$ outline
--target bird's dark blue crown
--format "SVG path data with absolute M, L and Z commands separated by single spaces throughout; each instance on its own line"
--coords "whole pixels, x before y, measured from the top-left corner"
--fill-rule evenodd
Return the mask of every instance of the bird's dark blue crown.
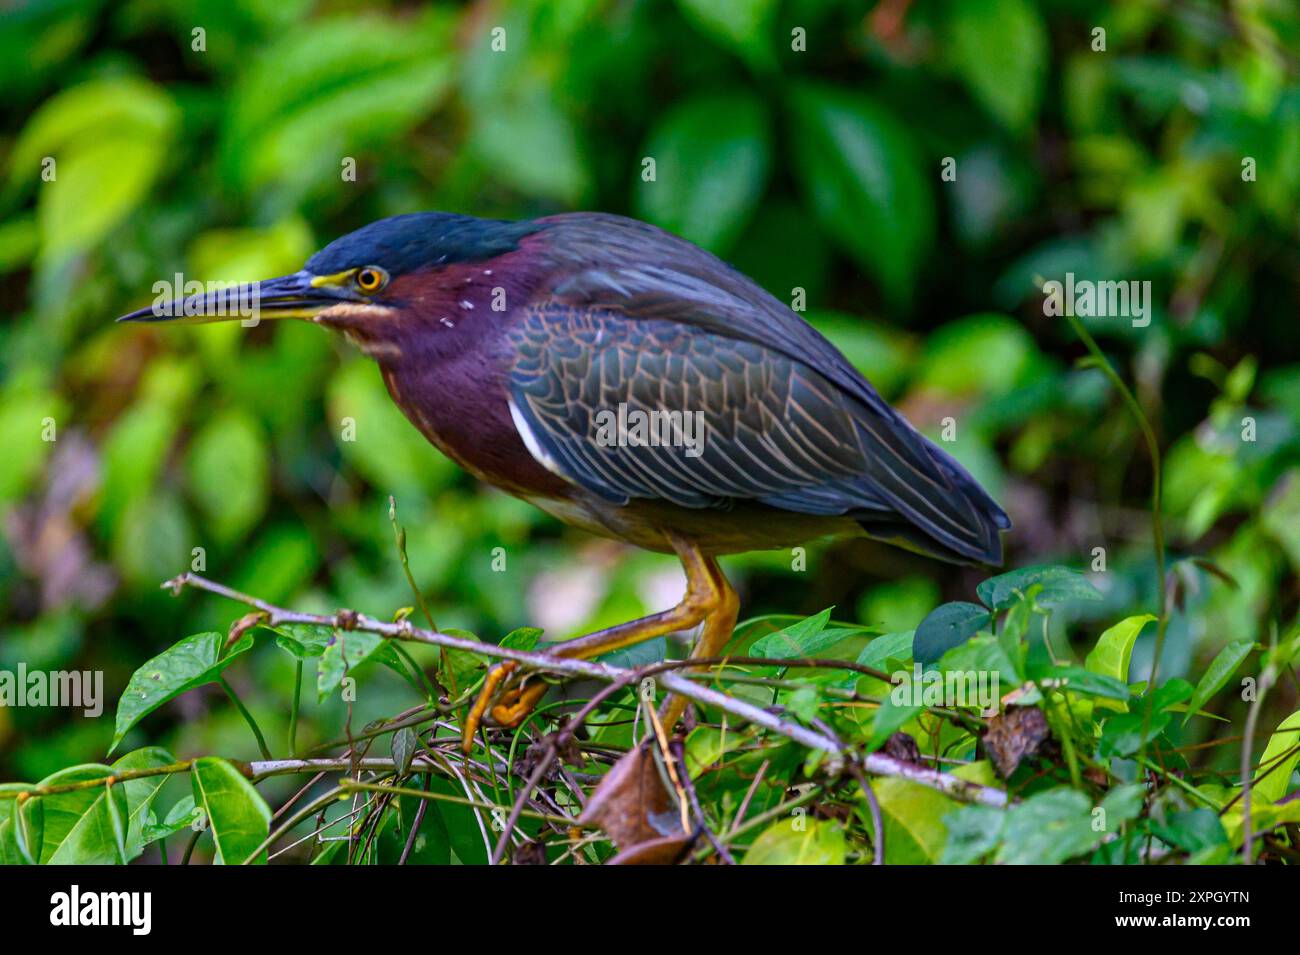
M 487 260 L 517 249 L 520 239 L 542 228 L 535 223 L 484 219 L 448 213 L 426 212 L 399 215 L 376 221 L 336 240 L 311 257 L 306 264 L 307 270 L 318 275 L 331 274 L 367 265 L 380 265 L 395 276 L 445 264 Z

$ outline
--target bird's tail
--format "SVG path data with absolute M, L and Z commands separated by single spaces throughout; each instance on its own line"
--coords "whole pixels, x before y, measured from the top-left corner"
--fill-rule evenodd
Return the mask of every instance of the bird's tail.
M 930 458 L 929 476 L 940 480 L 909 482 L 906 493 L 895 496 L 877 484 L 877 494 L 883 489 L 893 507 L 888 510 L 865 510 L 853 515 L 868 535 L 929 556 L 959 564 L 999 566 L 1003 559 L 1001 532 L 1011 527 L 1010 518 L 962 465 L 941 449 L 913 430 L 916 443 L 912 448 Z

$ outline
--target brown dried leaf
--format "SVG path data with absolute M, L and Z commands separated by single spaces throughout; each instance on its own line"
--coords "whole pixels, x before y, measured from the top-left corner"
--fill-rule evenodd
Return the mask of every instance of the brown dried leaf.
M 988 728 L 983 738 L 983 743 L 1000 775 L 1004 778 L 1010 777 L 1023 759 L 1038 754 L 1051 734 L 1044 714 L 1037 707 L 1017 707 L 991 717 L 988 722 Z
M 245 614 L 230 626 L 225 646 L 230 647 L 237 643 L 246 632 L 266 622 L 268 618 L 266 612 L 258 610 Z
M 520 845 L 514 850 L 511 860 L 512 865 L 547 865 L 546 845 L 539 841 L 527 841 Z
M 620 851 L 612 862 L 621 863 L 667 864 L 675 860 L 693 841 L 693 837 L 682 830 L 677 797 L 665 787 L 656 764 L 650 738 L 634 749 L 625 754 L 606 775 L 594 792 L 579 820 L 580 825 L 601 827 Z
M 899 761 L 910 763 L 918 763 L 922 762 L 920 751 L 915 739 L 907 733 L 898 730 L 888 738 L 882 749 L 883 753 Z
M 687 835 L 676 835 L 650 840 L 622 851 L 607 861 L 606 865 L 673 865 L 679 863 L 686 857 L 695 841 L 694 837 Z

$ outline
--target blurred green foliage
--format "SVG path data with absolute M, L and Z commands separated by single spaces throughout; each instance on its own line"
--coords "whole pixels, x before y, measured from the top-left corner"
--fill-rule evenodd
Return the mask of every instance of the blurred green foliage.
M 1105 572 L 1091 575 L 1104 599 L 1051 618 L 1075 635 L 1155 605 L 1149 522 L 1150 469 L 1136 427 L 1098 372 L 1073 366 L 1082 351 L 1061 319 L 1044 317 L 1038 277 L 1151 281 L 1154 309 L 1147 328 L 1113 316 L 1088 325 L 1135 387 L 1167 450 L 1165 474 L 1176 606 L 1161 672 L 1185 676 L 1233 641 L 1262 640 L 1294 619 L 1300 594 L 1300 253 L 1300 13 L 1293 5 L 1032 0 L 729 0 L 563 0 L 435 5 L 284 0 L 52 0 L 8 5 L 0 17 L 0 79 L 7 94 L 0 138 L 0 429 L 0 666 L 100 669 L 111 701 L 140 663 L 187 634 L 224 629 L 240 611 L 224 600 L 168 597 L 158 583 L 190 567 L 275 602 L 324 611 L 347 605 L 383 615 L 411 602 L 386 512 L 393 495 L 415 575 L 440 626 L 461 626 L 491 640 L 528 623 L 561 637 L 670 603 L 677 576 L 670 561 L 592 541 L 469 479 L 425 443 L 390 403 L 375 368 L 342 343 L 297 323 L 179 329 L 113 327 L 111 317 L 148 303 L 159 280 L 251 280 L 292 271 L 320 244 L 381 216 L 427 208 L 515 218 L 581 208 L 627 213 L 661 224 L 724 256 L 787 302 L 806 296 L 807 315 L 920 427 L 936 437 L 948 417 L 957 423 L 951 449 L 1012 512 L 1009 565 L 1058 560 L 1088 569 L 1105 548 Z M 912 627 L 943 598 L 971 599 L 975 576 L 860 541 L 812 549 L 803 572 L 783 553 L 734 558 L 748 613 L 837 611 L 886 631 Z M 48 710 L 0 709 L 0 779 L 32 779 L 106 752 L 113 726 Z M 240 717 L 216 694 L 184 697 L 146 738 L 180 753 L 247 753 Z M 261 642 L 233 680 L 270 735 L 281 740 L 291 660 Z M 353 717 L 359 723 L 401 708 L 402 679 L 377 667 Z M 304 713 L 303 740 L 334 736 L 344 708 L 336 699 Z M 1133 648 L 1135 680 L 1150 661 L 1149 635 Z M 1294 688 L 1281 687 L 1275 706 L 1294 710 Z

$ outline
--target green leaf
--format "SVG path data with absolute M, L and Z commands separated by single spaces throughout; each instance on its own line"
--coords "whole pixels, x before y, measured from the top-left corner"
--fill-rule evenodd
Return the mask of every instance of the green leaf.
M 1126 618 L 1105 631 L 1085 660 L 1085 668 L 1089 671 L 1112 679 L 1127 684 L 1132 650 L 1137 638 L 1145 626 L 1157 618 L 1149 613 Z M 1099 700 L 1098 705 L 1123 711 L 1127 709 L 1127 704 Z
M 998 639 L 991 634 L 982 633 L 945 653 L 938 663 L 939 670 L 948 673 L 997 675 L 1000 690 L 999 697 L 1024 682 L 1015 662 L 1008 655 Z M 980 705 L 982 709 L 997 708 L 1000 700 L 995 698 L 987 702 L 987 706 L 972 699 L 968 705 Z
M 44 827 L 40 858 L 42 864 L 125 864 L 128 807 L 126 792 L 122 786 L 97 785 L 90 788 L 40 798 L 44 804 Z M 114 775 L 111 767 L 98 764 L 84 764 L 59 771 L 41 781 L 40 785 L 51 787 L 91 780 L 106 780 Z
M 4 465 L 0 470 L 0 503 L 7 503 L 21 498 L 44 469 L 46 460 L 55 443 L 44 440 L 42 422 L 47 418 L 56 422 L 65 420 L 66 400 L 47 391 L 24 382 L 11 384 L 0 392 L 0 434 L 6 435 Z
M 727 754 L 735 750 L 750 740 L 748 735 L 733 729 L 724 730 L 716 727 L 701 725 L 692 730 L 686 739 L 685 758 L 690 775 L 694 778 L 722 759 Z
M 1003 610 L 1010 607 L 1036 583 L 1042 588 L 1035 598 L 1039 606 L 1051 606 L 1076 600 L 1101 600 L 1101 595 L 1082 573 L 1058 565 L 1045 565 L 1018 569 L 983 581 L 977 588 L 977 595 L 986 606 L 995 610 Z
M 1273 802 L 1279 801 L 1286 794 L 1292 774 L 1300 758 L 1300 709 L 1283 720 L 1274 732 L 1260 758 L 1253 786 L 1254 792 Z
M 1103 758 L 1113 756 L 1128 757 L 1137 752 L 1145 743 L 1149 743 L 1160 735 L 1169 724 L 1172 717 L 1169 711 L 1152 714 L 1145 736 L 1143 733 L 1144 715 L 1140 713 L 1124 713 L 1109 717 L 1103 725 L 1098 752 Z
M 126 794 L 127 814 L 126 860 L 130 861 L 142 853 L 146 842 L 143 836 L 143 831 L 150 814 L 151 806 L 160 789 L 171 777 L 169 773 L 126 781 L 120 784 Z M 146 747 L 125 754 L 112 764 L 112 769 L 116 772 L 162 767 L 175 763 L 176 759 L 169 751 L 160 747 Z
M 223 657 L 222 652 L 226 637 L 216 631 L 187 636 L 136 670 L 118 702 L 114 735 L 109 753 L 116 748 L 129 730 L 145 716 L 186 691 L 215 681 L 234 660 L 253 646 L 253 636 L 246 634 Z
M 38 863 L 42 850 L 44 819 L 43 798 L 29 798 L 20 804 L 10 799 L 0 800 L 0 865 L 34 865 Z M 30 785 L 23 783 L 0 784 L 0 792 L 16 792 L 32 789 Z
M 934 237 L 934 199 L 909 132 L 873 101 L 855 92 L 801 84 L 791 95 L 795 172 L 818 220 L 877 281 L 888 299 L 898 305 L 907 301 Z
M 1300 470 L 1293 469 L 1277 481 L 1274 489 L 1265 502 L 1260 513 L 1260 523 L 1264 530 L 1278 542 L 1287 553 L 1293 568 L 1300 568 Z
M 895 778 L 876 779 L 872 784 L 882 812 L 885 832 L 885 864 L 934 864 L 942 858 L 948 835 L 944 820 L 957 804 L 932 788 L 907 780 Z
M 296 659 L 302 661 L 321 657 L 334 636 L 335 628 L 331 626 L 300 623 L 276 624 L 273 630 L 277 634 L 276 644 Z
M 142 828 L 141 837 L 145 845 L 170 836 L 184 829 L 189 828 L 196 822 L 196 808 L 192 793 L 183 796 L 174 803 L 160 823 L 151 811 L 147 820 Z M 202 813 L 198 813 L 197 818 L 202 819 Z
M 499 646 L 524 651 L 532 651 L 537 645 L 544 632 L 542 629 L 534 627 L 520 627 L 507 634 L 500 642 Z
M 1089 851 L 1099 839 L 1091 824 L 1091 804 L 1085 795 L 1064 786 L 1032 796 L 1008 810 L 1002 832 L 1002 842 L 996 857 L 998 864 L 1025 864 L 1044 865 L 1057 864 Z
M 490 813 L 460 804 L 443 801 L 438 801 L 426 814 L 436 813 L 440 815 L 452 849 L 460 863 L 466 865 L 485 865 L 489 860 L 488 852 L 480 826 L 486 827 L 488 834 L 492 833 L 492 819 Z M 466 792 L 456 780 L 434 775 L 428 784 L 431 791 L 460 798 L 466 798 Z
M 660 662 L 667 658 L 667 641 L 662 637 L 658 637 L 614 650 L 594 658 L 596 662 L 607 666 L 625 669 L 631 669 Z M 467 658 L 475 655 L 466 653 Z M 481 657 L 475 658 L 479 660 L 485 660 Z
M 743 865 L 843 865 L 846 857 L 846 845 L 842 829 L 834 823 L 801 815 L 793 819 L 782 819 L 772 824 L 757 837 L 742 861 Z
M 326 697 L 338 690 L 345 676 L 353 675 L 356 668 L 378 654 L 387 644 L 385 639 L 375 634 L 358 631 L 344 631 L 337 629 L 318 660 L 317 679 L 318 701 L 323 702 Z
M 1113 833 L 1118 832 L 1123 823 L 1131 821 L 1139 816 L 1144 803 L 1145 788 L 1140 784 L 1126 784 L 1111 789 L 1103 798 L 1100 808 L 1104 810 L 1105 828 L 1099 831 Z
M 998 846 L 1006 811 L 983 805 L 970 805 L 943 817 L 943 822 L 947 830 L 947 837 L 939 863 L 949 865 L 971 865 L 982 861 Z
M 1169 710 L 1181 711 L 1185 701 L 1189 699 L 1193 692 L 1193 688 L 1190 683 L 1180 678 L 1172 678 L 1159 687 L 1152 696 L 1151 703 L 1154 712 Z
M 472 684 L 491 662 L 487 657 L 470 651 L 446 647 L 440 649 L 444 667 L 451 671 L 457 686 L 462 687 Z M 444 627 L 441 631 L 449 635 L 474 640 L 478 637 L 472 632 L 455 628 Z
M 569 205 L 579 205 L 591 189 L 591 174 L 572 121 L 557 105 L 554 99 L 535 90 L 517 102 L 500 103 L 488 112 L 477 116 L 469 149 L 484 161 L 504 181 L 527 195 L 553 200 Z
M 265 801 L 248 780 L 229 761 L 216 757 L 202 757 L 195 760 L 191 770 L 194 804 L 204 811 L 214 842 L 217 864 L 242 864 L 265 840 L 269 834 L 271 812 Z M 263 849 L 254 861 L 260 864 L 266 862 L 266 853 Z
M 1125 705 L 1111 707 L 1117 709 L 1126 709 L 1126 705 L 1132 694 L 1127 683 L 1110 676 L 1077 666 L 1049 666 L 1033 672 L 1033 678 L 1038 681 L 1057 680 L 1064 682 L 1063 689 L 1069 692 L 1078 693 L 1100 698 L 1098 705 L 1103 701 L 1116 701 Z
M 903 702 L 897 702 L 893 690 L 883 698 L 873 718 L 871 733 L 868 743 L 868 749 L 872 751 L 879 749 L 893 734 L 926 709 L 923 705 L 911 701 L 910 692 Z
M 1183 721 L 1183 725 L 1217 693 L 1224 687 L 1232 675 L 1256 645 L 1253 640 L 1239 640 L 1228 644 L 1216 656 L 1199 681 L 1188 705 L 1188 711 Z
M 408 770 L 415 754 L 419 747 L 419 740 L 414 731 L 409 727 L 404 727 L 393 734 L 391 752 L 398 775 L 404 775 Z
M 187 459 L 190 487 L 196 503 L 219 541 L 225 543 L 241 539 L 264 514 L 269 496 L 269 461 L 266 437 L 258 423 L 246 412 L 231 409 L 210 419 L 198 433 L 190 447 Z
M 1152 825 L 1153 833 L 1162 841 L 1188 852 L 1197 852 L 1210 847 L 1228 844 L 1228 836 L 1217 813 L 1209 808 L 1200 807 L 1190 810 L 1171 813 L 1164 822 L 1154 818 Z
M 885 634 L 875 638 L 860 652 L 856 661 L 860 665 L 881 669 L 891 658 L 906 661 L 911 659 L 915 631 L 903 631 L 901 632 Z
M 777 6 L 777 0 L 677 0 L 688 19 L 700 29 L 740 54 L 754 66 L 762 67 L 770 64 L 773 59 L 770 34 L 771 20 Z
M 912 648 L 912 654 L 915 661 L 924 664 L 936 662 L 949 650 L 959 645 L 981 630 L 990 627 L 991 615 L 984 607 L 966 602 L 949 602 L 941 605 L 926 616 L 915 632 Z
M 252 49 L 237 73 L 238 81 L 228 98 L 229 108 L 222 135 L 221 160 L 225 177 L 249 187 L 279 183 L 299 192 L 340 180 L 340 158 L 389 143 L 434 110 L 452 84 L 454 63 L 450 18 L 438 10 L 430 15 L 398 19 L 371 14 L 343 14 L 310 20 L 278 33 L 276 41 Z
M 10 181 L 42 182 L 37 217 L 46 255 L 61 256 L 97 245 L 147 197 L 161 170 L 178 125 L 179 111 L 168 94 L 144 79 L 120 76 L 94 80 L 67 90 L 48 100 L 28 123 L 13 150 Z M 40 181 L 45 157 L 54 158 L 53 179 Z
M 400 797 L 391 804 L 385 826 L 379 840 L 379 864 L 384 865 L 395 865 L 400 859 L 405 847 L 410 829 L 414 824 L 421 800 L 410 797 Z M 451 847 L 448 834 L 441 815 L 431 807 L 425 813 L 407 859 L 407 865 L 449 865 L 451 857 Z
M 1026 130 L 1037 116 L 1047 70 L 1049 47 L 1047 31 L 1036 7 L 1027 0 L 952 0 L 944 32 L 950 39 L 949 59 L 976 99 L 1013 132 Z
M 809 723 L 816 718 L 822 701 L 820 693 L 815 686 L 805 686 L 799 687 L 784 697 L 783 701 L 791 714 L 804 723 Z
M 947 322 L 926 338 L 924 345 L 924 357 L 915 386 L 938 395 L 964 399 L 1000 396 L 1012 391 L 1034 371 L 1037 349 L 1034 339 L 1021 322 L 1001 313 L 981 312 Z M 971 355 L 980 355 L 980 361 L 971 361 Z
M 779 659 L 810 656 L 808 648 L 815 646 L 818 635 L 822 633 L 829 621 L 832 608 L 828 608 L 818 614 L 799 621 L 755 641 L 750 648 L 750 655 L 761 657 Z
M 689 101 L 670 110 L 651 134 L 642 154 L 655 160 L 655 181 L 638 181 L 635 197 L 638 215 L 711 251 L 722 252 L 729 248 L 752 214 L 764 188 L 771 161 L 770 131 L 764 105 L 750 93 L 710 94 Z

